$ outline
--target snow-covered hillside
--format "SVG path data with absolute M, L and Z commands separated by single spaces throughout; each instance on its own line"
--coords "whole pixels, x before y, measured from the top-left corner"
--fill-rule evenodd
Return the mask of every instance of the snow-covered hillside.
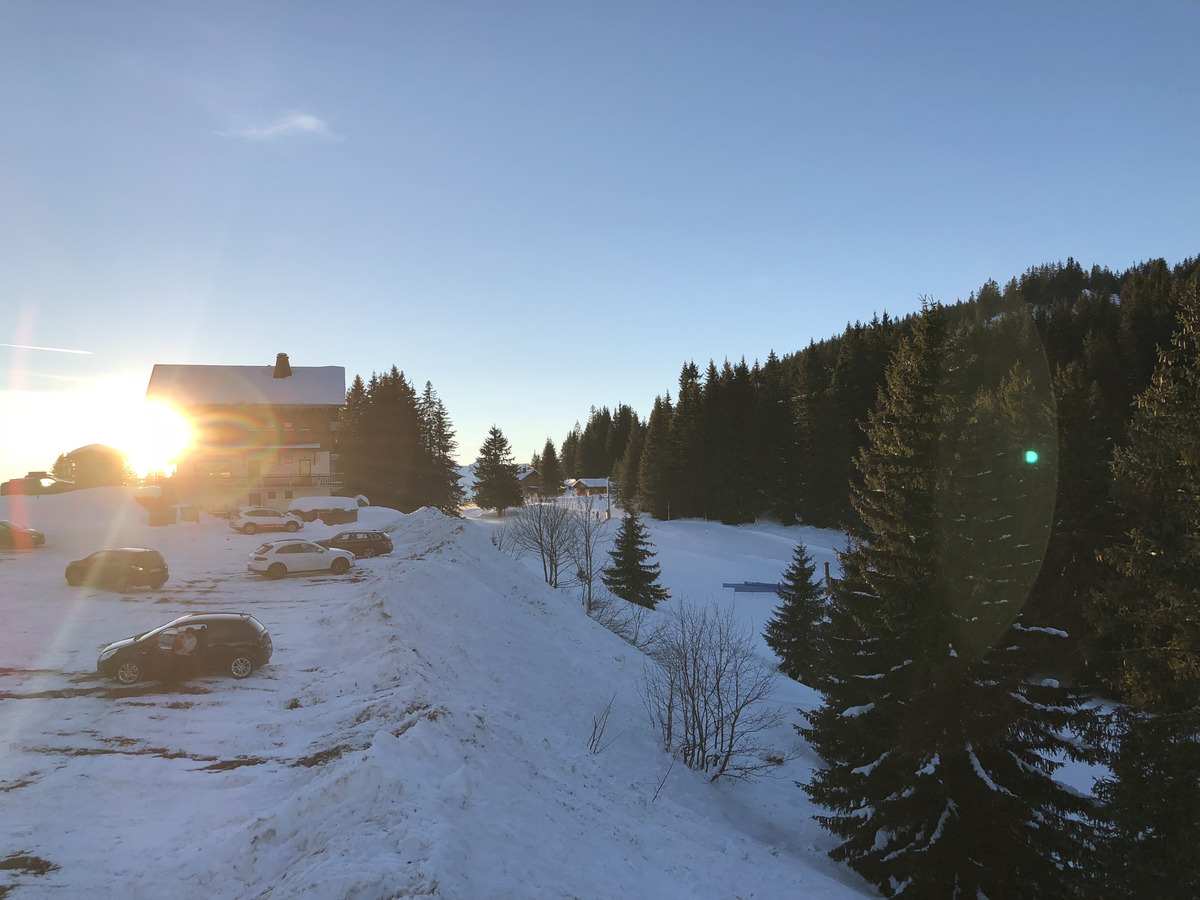
M 656 744 L 640 699 L 641 654 L 587 618 L 569 592 L 552 590 L 528 567 L 495 550 L 488 536 L 498 521 L 472 510 L 468 519 L 366 508 L 359 522 L 393 533 L 393 555 L 360 562 L 349 575 L 262 580 L 245 572 L 246 557 L 263 539 L 234 533 L 218 518 L 153 528 L 127 489 L 107 488 L 54 496 L 0 499 L 0 518 L 20 518 L 49 534 L 46 547 L 27 553 L 0 552 L 0 809 L 0 857 L 16 861 L 0 877 L 13 898 L 48 896 L 386 898 L 429 894 L 450 898 L 747 898 L 872 896 L 857 877 L 826 859 L 832 840 L 811 820 L 812 808 L 795 784 L 816 762 L 807 749 L 762 782 L 713 783 L 671 762 Z M 189 611 L 250 611 L 270 629 L 276 647 L 271 663 L 243 681 L 217 676 L 122 687 L 94 675 L 99 647 Z M 798 539 L 805 539 L 819 564 L 831 558 L 838 536 L 809 529 L 728 528 L 700 522 L 651 523 L 665 584 L 676 594 L 733 605 L 757 631 L 777 601 L 773 595 L 722 591 L 722 581 L 778 580 Z M 66 586 L 65 563 L 103 546 L 155 546 L 167 558 L 172 576 L 164 590 L 118 593 Z M 794 707 L 816 703 L 803 686 L 783 681 L 774 700 L 795 721 Z M 614 696 L 605 752 L 588 753 L 593 721 Z M 314 522 L 300 536 L 321 539 L 341 529 Z M 786 725 L 773 738 L 785 750 L 798 740 Z

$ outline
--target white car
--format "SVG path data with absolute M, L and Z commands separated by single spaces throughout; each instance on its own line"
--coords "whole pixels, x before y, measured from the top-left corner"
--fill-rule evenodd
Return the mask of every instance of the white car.
M 284 539 L 264 543 L 249 556 L 248 569 L 252 573 L 264 575 L 269 578 L 278 579 L 290 574 L 302 572 L 329 572 L 335 575 L 341 575 L 348 572 L 355 560 L 355 555 L 348 551 L 323 547 L 311 541 L 300 539 Z
M 229 524 L 231 528 L 246 534 L 254 534 L 259 531 L 278 530 L 294 533 L 303 526 L 303 520 L 297 515 L 267 507 L 244 507 L 229 517 Z

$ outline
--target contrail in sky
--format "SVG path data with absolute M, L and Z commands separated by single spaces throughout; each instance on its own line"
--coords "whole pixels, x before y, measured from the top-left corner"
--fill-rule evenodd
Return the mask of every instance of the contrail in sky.
M 37 346 L 0 343 L 0 347 L 6 347 L 20 349 L 56 352 L 83 355 L 93 355 L 93 351 L 78 350 L 72 349 L 43 347 Z

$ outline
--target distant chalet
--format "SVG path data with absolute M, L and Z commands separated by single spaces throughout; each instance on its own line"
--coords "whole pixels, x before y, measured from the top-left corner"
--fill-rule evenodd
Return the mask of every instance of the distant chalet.
M 192 445 L 177 459 L 174 483 L 179 502 L 215 511 L 262 505 L 285 509 L 294 498 L 332 495 L 342 485 L 336 467 L 336 430 L 340 409 L 345 403 L 345 368 L 336 366 L 314 367 L 291 366 L 286 354 L 280 353 L 272 367 L 155 364 L 146 393 L 146 400 L 167 404 L 189 420 L 194 433 Z

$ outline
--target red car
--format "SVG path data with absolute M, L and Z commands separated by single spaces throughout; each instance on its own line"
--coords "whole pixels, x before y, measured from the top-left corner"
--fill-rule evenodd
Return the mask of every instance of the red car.
M 315 542 L 327 548 L 338 549 L 350 551 L 358 558 L 369 558 L 392 552 L 393 545 L 389 536 L 381 532 L 373 531 L 348 531 L 340 533 L 331 539 L 320 540 Z
M 41 532 L 8 520 L 0 519 L 0 547 L 21 550 L 30 549 L 45 544 L 45 535 Z

